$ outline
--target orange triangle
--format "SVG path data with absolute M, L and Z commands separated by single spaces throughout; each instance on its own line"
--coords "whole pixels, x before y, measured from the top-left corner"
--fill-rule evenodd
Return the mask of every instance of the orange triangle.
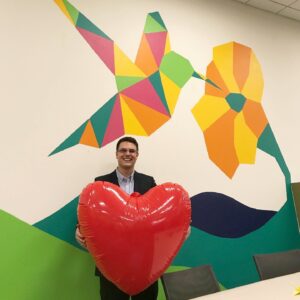
M 145 34 L 143 34 L 142 38 L 135 62 L 138 67 L 148 76 L 152 74 L 158 70 L 158 67 L 155 60 L 150 47 L 146 38 Z
M 149 136 L 151 134 L 160 127 L 171 118 L 149 107 L 144 105 L 139 102 L 132 99 L 122 94 L 122 97 L 128 106 L 142 126 Z
M 229 92 L 214 62 L 213 60 L 208 66 L 207 68 L 206 77 L 218 85 L 219 89 L 215 87 L 209 83 L 206 82 L 205 87 L 205 93 L 211 95 L 218 97 L 222 97 L 225 98 L 228 94 Z
M 89 120 L 87 124 L 79 142 L 81 144 L 82 144 L 98 148 L 100 148 L 100 145 L 99 145 L 95 135 L 93 127 L 90 120 Z

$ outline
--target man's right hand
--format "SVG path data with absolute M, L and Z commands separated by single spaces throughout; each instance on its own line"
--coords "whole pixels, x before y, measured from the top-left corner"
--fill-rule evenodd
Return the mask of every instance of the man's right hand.
M 76 241 L 84 248 L 87 248 L 86 243 L 86 241 L 84 237 L 81 233 L 79 227 L 77 226 L 75 234 Z

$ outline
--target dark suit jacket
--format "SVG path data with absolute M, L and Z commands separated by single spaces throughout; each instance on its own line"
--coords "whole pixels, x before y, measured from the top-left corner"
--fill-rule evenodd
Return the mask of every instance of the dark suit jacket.
M 134 192 L 139 192 L 137 193 L 143 194 L 156 185 L 154 178 L 152 177 L 135 171 L 134 174 Z M 95 178 L 95 181 L 106 181 L 114 184 L 119 185 L 117 176 L 116 171 L 113 171 L 112 173 L 101 176 Z
M 145 193 L 153 187 L 157 186 L 153 177 L 134 171 L 134 192 L 139 192 L 137 193 L 143 194 Z M 101 176 L 95 178 L 95 181 L 104 181 L 109 182 L 115 184 L 119 186 L 117 175 L 115 170 L 112 173 Z M 99 276 L 100 274 L 99 270 L 96 267 L 95 274 L 95 275 Z

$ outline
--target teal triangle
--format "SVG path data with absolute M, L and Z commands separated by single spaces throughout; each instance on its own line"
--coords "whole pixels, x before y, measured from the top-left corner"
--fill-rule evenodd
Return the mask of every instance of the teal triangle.
M 202 80 L 204 79 L 198 74 L 198 73 L 194 71 L 194 73 L 192 75 L 193 77 L 198 78 Z
M 153 86 L 160 98 L 164 106 L 169 114 L 170 115 L 171 115 L 170 112 L 165 96 L 160 76 L 159 71 L 154 73 L 149 77 L 149 79 Z
M 91 122 L 94 130 L 95 135 L 100 146 L 101 148 L 102 143 L 110 118 L 116 99 L 118 94 L 114 96 L 109 100 L 95 113 L 94 113 L 90 119 Z
M 76 145 L 78 144 L 85 129 L 88 121 L 85 122 L 63 142 L 49 154 L 49 156 L 53 155 L 66 149 Z
M 269 124 L 267 124 L 266 128 L 265 128 L 260 137 L 258 141 L 258 145 L 256 146 L 260 147 L 258 148 L 269 154 L 272 156 L 277 157 L 280 152 L 280 150 L 276 141 L 275 137 Z
M 79 27 L 88 31 L 94 33 L 107 39 L 111 40 L 106 34 L 93 24 L 90 20 L 86 18 L 83 14 L 79 13 L 78 19 L 77 20 L 76 27 Z
M 41 220 L 33 225 L 43 231 L 47 232 L 47 233 L 56 237 L 78 248 L 82 249 L 76 241 L 74 233 L 75 232 L 76 224 L 78 223 L 77 218 L 77 209 L 79 197 L 77 197 L 60 209 L 44 219 Z
M 220 87 L 213 82 L 212 80 L 208 79 L 205 80 L 205 81 L 210 84 L 219 89 L 220 91 Z
M 267 124 L 267 125 L 260 137 L 258 141 L 257 147 L 275 158 L 278 164 L 286 179 L 286 180 L 290 180 L 290 173 L 288 168 L 283 157 L 277 142 L 272 130 L 269 124 Z

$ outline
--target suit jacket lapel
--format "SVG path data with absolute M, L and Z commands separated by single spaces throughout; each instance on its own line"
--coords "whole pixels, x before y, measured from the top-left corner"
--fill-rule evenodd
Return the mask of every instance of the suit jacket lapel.
M 118 178 L 117 175 L 116 171 L 115 171 L 111 173 L 110 176 L 111 181 L 110 182 L 114 184 L 119 186 Z
M 134 174 L 134 192 L 140 192 L 141 188 L 141 183 L 139 173 L 135 171 Z

